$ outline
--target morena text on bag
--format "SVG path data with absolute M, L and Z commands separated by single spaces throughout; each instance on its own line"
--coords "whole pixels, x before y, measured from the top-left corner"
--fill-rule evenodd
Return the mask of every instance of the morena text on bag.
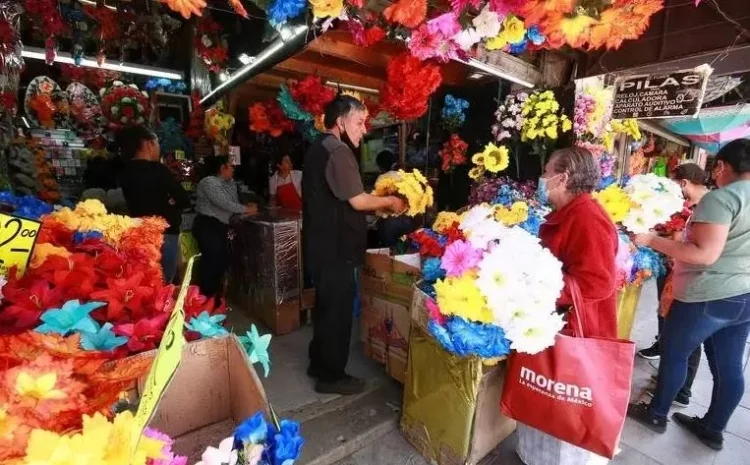
M 520 376 L 520 384 L 530 388 L 537 392 L 559 400 L 591 407 L 593 401 L 591 388 L 554 380 L 541 375 L 526 367 L 521 367 Z

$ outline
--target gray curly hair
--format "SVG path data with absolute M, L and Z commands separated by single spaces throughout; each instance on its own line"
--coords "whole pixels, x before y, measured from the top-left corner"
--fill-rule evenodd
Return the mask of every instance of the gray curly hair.
M 599 165 L 597 161 L 590 151 L 584 148 L 575 146 L 554 151 L 550 157 L 550 162 L 555 172 L 568 174 L 568 181 L 566 187 L 568 191 L 573 194 L 590 193 L 599 187 L 601 177 Z

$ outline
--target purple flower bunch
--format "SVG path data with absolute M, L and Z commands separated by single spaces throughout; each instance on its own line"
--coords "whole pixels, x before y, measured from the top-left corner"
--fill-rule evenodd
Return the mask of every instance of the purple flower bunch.
M 493 204 L 500 203 L 505 204 L 516 200 L 528 201 L 534 198 L 536 193 L 536 186 L 534 182 L 530 181 L 517 181 L 505 176 L 495 177 L 497 178 L 487 177 L 483 178 L 481 182 L 473 185 L 470 194 L 469 203 L 471 206 L 483 203 L 489 203 Z
M 522 105 L 528 98 L 528 94 L 524 92 L 515 93 L 507 96 L 503 104 L 502 103 L 495 112 L 496 122 L 491 129 L 496 142 L 501 142 L 507 139 L 516 138 L 520 138 L 520 133 L 523 118 L 521 113 Z
M 596 101 L 592 96 L 585 94 L 579 94 L 576 98 L 574 110 L 573 127 L 575 135 L 580 139 L 589 131 L 590 116 L 595 111 L 596 105 Z

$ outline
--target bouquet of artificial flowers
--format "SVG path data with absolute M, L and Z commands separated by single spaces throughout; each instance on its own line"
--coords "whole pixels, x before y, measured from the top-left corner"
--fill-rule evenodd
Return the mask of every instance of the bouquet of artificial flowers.
M 420 171 L 415 169 L 411 172 L 406 172 L 402 170 L 388 172 L 377 178 L 373 195 L 384 196 L 395 195 L 404 198 L 408 205 L 408 210 L 404 213 L 409 216 L 414 216 L 425 213 L 426 209 L 433 205 L 433 190 L 428 181 Z
M 623 226 L 635 234 L 645 233 L 662 223 L 669 221 L 672 215 L 682 210 L 684 202 L 684 198 L 678 184 L 672 180 L 649 173 L 649 174 L 633 176 L 628 182 L 624 189 L 630 200 L 632 205 L 628 213 L 622 222 Z
M 448 172 L 452 171 L 454 167 L 465 164 L 467 161 L 466 153 L 468 149 L 468 144 L 461 139 L 459 135 L 454 133 L 450 136 L 449 140 L 445 142 L 442 149 L 439 153 L 442 160 L 441 168 L 443 172 Z
M 197 465 L 291 465 L 299 458 L 304 442 L 300 432 L 298 423 L 290 420 L 281 420 L 277 426 L 266 422 L 263 412 L 259 412 L 247 419 L 235 429 L 234 436 L 224 439 L 217 448 L 209 447 L 202 456 L 202 460 Z
M 101 90 L 102 104 L 102 110 L 103 114 L 110 122 L 110 126 L 114 129 L 134 125 L 141 125 L 146 123 L 149 117 L 150 111 L 150 105 L 147 94 L 138 90 L 137 86 L 133 84 L 129 85 L 125 85 L 119 81 L 114 81 L 110 87 Z
M 430 320 L 428 326 L 431 333 L 447 350 L 462 356 L 477 355 L 484 358 L 493 358 L 507 355 L 512 350 L 532 354 L 537 353 L 554 344 L 556 334 L 565 325 L 556 311 L 556 302 L 563 287 L 562 265 L 549 251 L 541 246 L 538 239 L 518 226 L 510 227 L 508 223 L 519 223 L 525 213 L 522 205 L 493 207 L 487 204 L 479 204 L 459 217 L 449 214 L 438 217 L 437 230 L 421 230 L 411 236 L 420 244 L 420 251 L 429 251 L 423 258 L 424 289 L 436 300 L 429 302 Z
M 506 98 L 503 104 L 499 106 L 495 113 L 497 123 L 492 126 L 492 132 L 496 142 L 502 142 L 508 139 L 519 138 L 523 120 L 521 113 L 522 106 L 529 96 L 527 93 L 523 92 L 513 94 L 509 94 Z

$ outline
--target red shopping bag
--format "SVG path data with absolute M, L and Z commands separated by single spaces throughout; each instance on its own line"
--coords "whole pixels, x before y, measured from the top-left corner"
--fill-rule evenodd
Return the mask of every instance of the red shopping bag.
M 584 313 L 574 310 L 581 305 L 575 305 L 571 311 L 575 313 L 573 335 L 558 334 L 555 345 L 536 355 L 515 353 L 509 358 L 501 402 L 501 410 L 507 416 L 559 439 L 611 459 L 615 454 L 624 425 L 630 394 L 635 348 L 632 342 L 623 340 L 581 337 L 585 326 Z M 582 302 L 577 286 L 572 283 L 574 302 Z

